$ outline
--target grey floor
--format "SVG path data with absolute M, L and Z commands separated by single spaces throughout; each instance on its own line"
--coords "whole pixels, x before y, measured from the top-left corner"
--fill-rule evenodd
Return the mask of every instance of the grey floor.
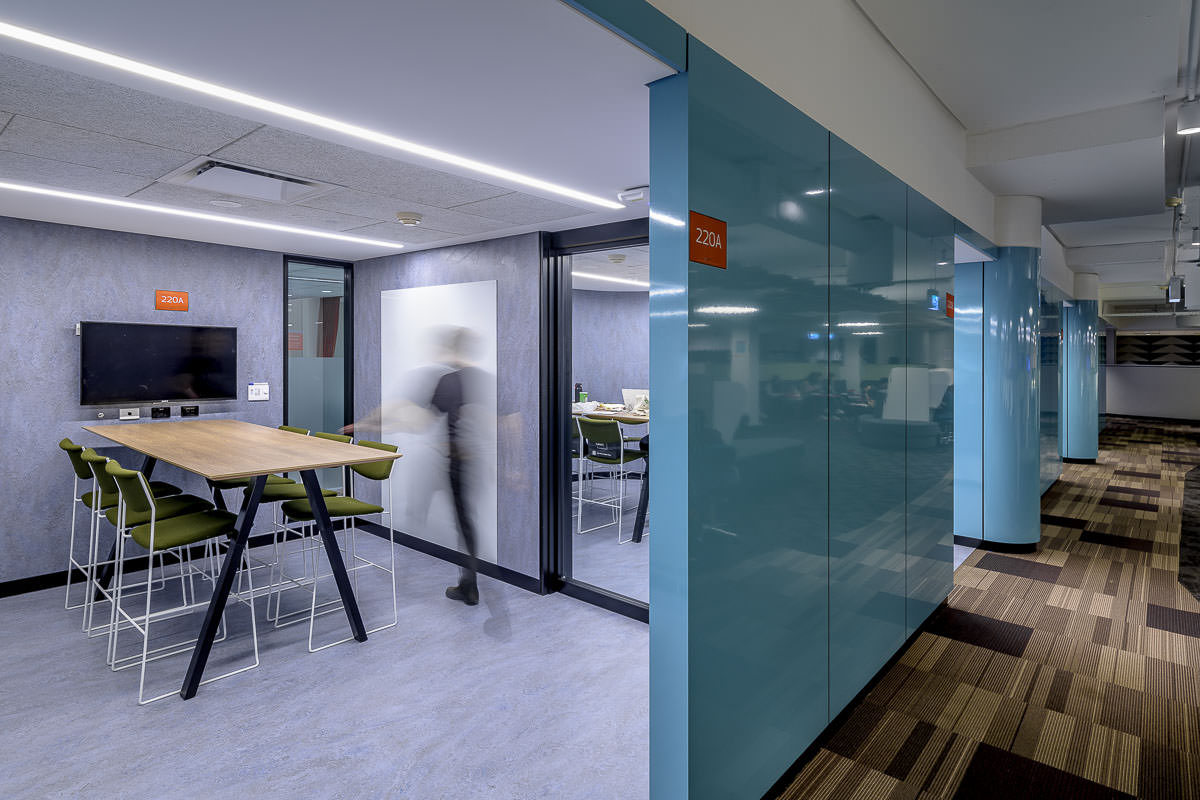
M 955 544 L 953 546 L 953 566 L 956 570 L 976 548 Z
M 647 519 L 642 542 L 618 544 L 618 525 L 611 522 L 613 515 L 610 509 L 585 502 L 582 528 L 598 528 L 586 533 L 574 533 L 572 539 L 572 576 L 576 579 L 645 602 L 649 601 L 649 537 L 651 525 Z M 621 523 L 620 537 L 625 540 L 630 539 L 633 533 L 641 481 L 632 477 L 627 480 Z M 613 493 L 609 479 L 598 479 L 585 485 L 585 497 L 603 497 Z M 578 514 L 578 502 L 573 500 L 573 511 Z
M 643 798 L 648 796 L 648 626 L 559 595 L 538 596 L 486 578 L 481 580 L 482 603 L 473 609 L 445 599 L 443 589 L 457 577 L 450 564 L 398 547 L 400 626 L 372 634 L 366 644 L 347 643 L 312 655 L 305 650 L 306 625 L 276 630 L 265 626 L 263 603 L 256 604 L 262 654 L 259 668 L 203 687 L 193 701 L 171 697 L 145 707 L 136 706 L 137 670 L 111 673 L 105 665 L 103 639 L 87 639 L 79 632 L 79 611 L 63 611 L 61 589 L 0 599 L 0 679 L 4 700 L 0 707 L 0 796 L 7 798 L 80 797 L 208 798 L 216 796 L 334 798 Z M 249 654 L 248 609 L 231 604 L 229 640 L 214 646 L 211 668 L 237 663 Z M 368 627 L 391 609 L 385 583 L 364 578 L 359 592 Z M 176 686 L 186 666 L 182 656 L 150 664 L 156 685 Z M 345 618 L 339 613 L 321 618 L 317 636 L 342 635 Z M 300 607 L 307 601 L 296 591 L 284 607 Z M 373 539 L 373 556 L 386 555 L 386 543 Z

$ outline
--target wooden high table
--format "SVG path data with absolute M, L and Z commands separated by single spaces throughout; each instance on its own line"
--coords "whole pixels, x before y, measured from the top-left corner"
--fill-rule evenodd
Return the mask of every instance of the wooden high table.
M 377 450 L 229 419 L 212 420 L 84 426 L 85 430 L 147 456 L 142 471 L 148 478 L 158 460 L 164 461 L 213 481 L 253 477 L 237 519 L 236 534 L 228 549 L 180 694 L 186 700 L 196 694 L 243 551 L 247 543 L 268 473 L 299 472 L 355 639 L 364 642 L 367 636 L 314 470 L 400 458 L 400 454 Z

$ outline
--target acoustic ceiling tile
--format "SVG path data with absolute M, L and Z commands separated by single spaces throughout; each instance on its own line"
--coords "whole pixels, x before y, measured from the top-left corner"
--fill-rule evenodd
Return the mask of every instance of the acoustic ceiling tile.
M 262 221 L 332 231 L 344 231 L 370 224 L 371 220 L 356 216 L 292 205 L 278 204 L 247 198 L 225 195 L 191 187 L 165 183 L 154 183 L 131 196 L 131 199 L 158 204 Z M 238 208 L 223 208 L 211 205 L 211 200 L 230 200 L 243 204 Z
M 4 112 L 0 112 L 0 132 L 2 132 L 7 123 L 11 120 L 13 115 L 9 113 Z
M 501 196 L 455 206 L 453 210 L 499 220 L 518 225 L 541 223 L 589 213 L 591 209 L 585 209 L 519 192 L 514 192 Z
M 217 157 L 260 169 L 332 183 L 364 192 L 444 208 L 504 194 L 507 190 L 486 183 L 325 141 L 304 135 L 271 127 L 265 127 L 216 152 Z
M 206 154 L 254 130 L 260 124 L 185 103 L 161 97 L 6 55 L 0 53 L 0 109 L 16 114 L 108 134 L 117 137 L 199 155 Z
M 346 232 L 351 235 L 388 240 L 392 240 L 408 244 L 420 245 L 455 239 L 455 235 L 418 226 L 405 226 L 399 223 L 380 222 L 364 227 L 351 230 Z
M 136 191 L 147 184 L 146 178 L 128 174 L 30 156 L 25 154 L 0 150 L 0 175 L 6 181 L 37 184 L 61 189 L 107 195 L 124 196 Z
M 0 149 L 53 160 L 135 175 L 153 179 L 181 167 L 194 158 L 191 154 L 110 136 L 78 128 L 17 115 L 0 134 Z
M 309 200 L 303 204 L 315 208 L 328 209 L 387 222 L 395 222 L 397 212 L 416 212 L 423 216 L 421 227 L 462 235 L 486 233 L 506 227 L 505 223 L 400 199 L 375 195 L 348 189 L 340 189 Z

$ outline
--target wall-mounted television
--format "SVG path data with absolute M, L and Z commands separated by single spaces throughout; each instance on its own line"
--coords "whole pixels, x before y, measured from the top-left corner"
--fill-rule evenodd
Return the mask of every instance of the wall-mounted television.
M 237 328 L 225 327 L 83 321 L 80 326 L 80 405 L 105 405 L 195 400 L 228 400 L 237 398 Z

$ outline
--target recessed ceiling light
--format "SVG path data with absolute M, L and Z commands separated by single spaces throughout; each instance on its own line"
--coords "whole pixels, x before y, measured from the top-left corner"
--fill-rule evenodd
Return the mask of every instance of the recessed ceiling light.
M 262 222 L 254 220 L 149 204 L 123 199 L 46 188 L 23 184 L 0 182 L 0 190 L 5 190 L 108 206 L 221 223 L 237 226 L 301 235 L 330 240 L 394 249 L 399 249 L 404 246 L 400 243 L 352 236 L 291 226 Z
M 242 203 L 230 200 L 220 199 L 209 200 L 209 204 L 217 207 L 226 208 L 237 208 L 242 207 Z
M 584 272 L 573 271 L 571 276 L 589 279 L 649 288 L 650 283 L 643 281 Z
M 649 212 L 649 219 L 675 227 L 681 227 L 685 225 L 684 221 L 670 215 L 652 210 Z
M 615 210 L 625 208 L 622 204 L 585 192 L 427 146 L 219 85 L 7 23 L 0 22 L 0 35 L 116 69 L 335 132 L 404 152 L 603 208 Z
M 756 307 L 744 306 L 731 306 L 718 305 L 698 307 L 694 310 L 699 313 L 722 315 L 743 315 L 757 313 L 760 309 Z
M 874 331 L 856 331 L 852 332 L 852 335 L 861 336 L 871 336 L 882 335 L 881 331 L 876 330 Z

